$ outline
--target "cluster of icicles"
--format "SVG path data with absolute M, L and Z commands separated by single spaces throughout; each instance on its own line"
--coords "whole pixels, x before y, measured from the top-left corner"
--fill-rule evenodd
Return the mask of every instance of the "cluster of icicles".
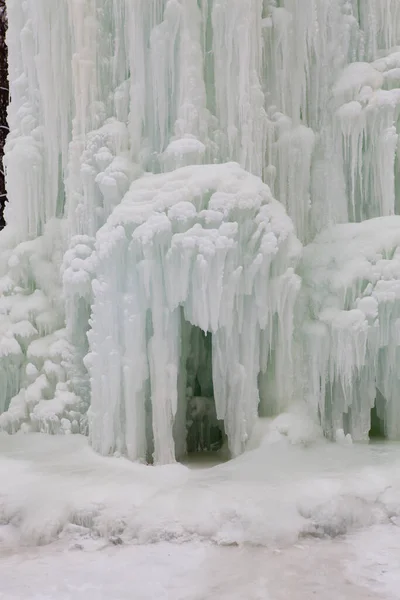
M 0 430 L 89 434 L 93 447 L 104 454 L 123 453 L 133 460 L 173 461 L 191 450 L 218 448 L 226 442 L 233 457 L 244 450 L 258 415 L 280 414 L 295 400 L 304 401 L 329 438 L 342 431 L 356 440 L 368 439 L 372 408 L 387 438 L 400 438 L 400 251 L 400 171 L 398 158 L 400 102 L 400 2 L 396 0 L 69 0 L 7 0 L 11 100 L 5 162 L 8 189 L 7 226 L 0 236 Z

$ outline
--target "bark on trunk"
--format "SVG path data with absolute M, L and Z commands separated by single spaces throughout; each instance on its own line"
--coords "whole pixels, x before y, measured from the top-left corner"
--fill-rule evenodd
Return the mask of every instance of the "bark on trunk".
M 3 214 L 5 202 L 7 201 L 5 183 L 3 162 L 4 146 L 7 133 L 7 109 L 9 101 L 8 66 L 8 55 L 5 37 L 7 28 L 6 4 L 5 0 L 0 0 L 0 126 L 0 203 L 0 229 L 4 227 L 5 223 Z

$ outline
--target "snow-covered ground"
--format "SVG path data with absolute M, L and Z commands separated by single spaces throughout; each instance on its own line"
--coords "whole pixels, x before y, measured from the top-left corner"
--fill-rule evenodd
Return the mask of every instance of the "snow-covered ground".
M 398 600 L 400 585 L 400 536 L 395 527 L 386 525 L 339 540 L 310 540 L 279 552 L 261 547 L 222 547 L 203 542 L 190 542 L 186 544 L 163 543 L 150 545 L 105 546 L 85 547 L 81 550 L 60 543 L 4 557 L 0 562 L 0 599 L 5 600 L 264 600 L 309 600 L 313 598 L 320 600 Z
M 0 600 L 48 600 L 203 599 L 290 600 L 315 598 L 338 600 L 399 599 L 400 582 L 400 446 L 393 444 L 340 445 L 328 443 L 319 438 L 312 426 L 288 415 L 260 423 L 258 437 L 253 438 L 253 448 L 237 459 L 213 466 L 211 462 L 155 467 L 134 464 L 122 458 L 102 458 L 90 449 L 82 436 L 0 435 Z

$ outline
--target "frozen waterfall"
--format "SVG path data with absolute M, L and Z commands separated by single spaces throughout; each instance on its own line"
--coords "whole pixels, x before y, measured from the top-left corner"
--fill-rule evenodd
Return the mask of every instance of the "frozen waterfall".
M 330 439 L 349 434 L 355 441 L 368 439 L 373 413 L 384 436 L 400 439 L 400 215 L 399 119 L 400 115 L 400 0 L 74 0 L 7 0 L 11 102 L 5 164 L 9 202 L 5 213 L 7 225 L 0 235 L 0 430 L 88 434 L 93 447 L 103 454 L 123 453 L 134 460 L 172 462 L 190 450 L 211 449 L 226 443 L 232 456 L 242 453 L 258 416 L 280 414 L 294 401 L 302 401 Z

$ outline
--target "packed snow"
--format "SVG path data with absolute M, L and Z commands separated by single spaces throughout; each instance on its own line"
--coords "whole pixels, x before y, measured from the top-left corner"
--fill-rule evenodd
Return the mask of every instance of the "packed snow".
M 59 600 L 97 600 L 102 599 L 129 600 L 133 597 L 142 600 L 160 599 L 165 600 L 285 600 L 308 600 L 313 597 L 329 600 L 397 600 L 399 580 L 398 559 L 399 555 L 398 532 L 388 528 L 381 528 L 366 535 L 353 535 L 349 541 L 311 541 L 281 552 L 255 547 L 214 547 L 194 542 L 183 545 L 163 543 L 144 546 L 114 546 L 103 548 L 70 548 L 61 543 L 50 550 L 46 547 L 9 556 L 0 563 L 2 586 L 0 597 L 5 600 Z M 366 559 L 362 549 L 371 546 L 375 547 Z M 387 547 L 393 553 L 388 559 Z
M 312 539 L 280 552 L 258 547 L 217 547 L 194 542 L 183 545 L 164 543 L 142 546 L 122 546 L 92 547 L 88 545 L 66 545 L 62 542 L 51 548 L 45 547 L 8 556 L 0 562 L 0 574 L 2 582 L 0 597 L 5 600 L 59 600 L 97 600 L 102 599 L 129 600 L 133 597 L 142 600 L 198 600 L 202 599 L 213 600 L 306 600 L 313 597 L 331 600 L 397 600 L 399 583 L 399 558 L 400 554 L 398 530 L 383 526 L 366 533 L 352 535 L 348 540 L 325 541 Z

